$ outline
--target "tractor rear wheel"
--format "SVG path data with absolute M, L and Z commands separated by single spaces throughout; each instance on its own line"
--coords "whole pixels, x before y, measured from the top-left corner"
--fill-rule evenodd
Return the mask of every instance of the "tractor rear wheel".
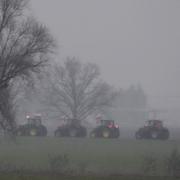
M 138 139 L 142 139 L 142 137 L 139 132 L 136 132 L 135 134 L 135 138 Z
M 108 129 L 104 129 L 102 132 L 102 137 L 105 138 L 110 138 L 110 131 Z
M 151 134 L 151 139 L 158 139 L 159 135 L 160 134 L 156 131 L 152 131 Z
M 161 133 L 161 139 L 163 140 L 167 140 L 169 137 L 169 131 L 166 129 L 164 129 Z
M 95 132 L 91 132 L 90 135 L 91 138 L 95 138 L 96 137 L 96 133 Z
M 47 128 L 46 127 L 42 125 L 42 126 L 39 127 L 39 136 L 47 136 Z
M 112 138 L 119 138 L 120 134 L 120 133 L 119 129 L 116 129 L 113 131 Z
M 69 136 L 72 137 L 76 137 L 77 135 L 77 130 L 75 128 L 71 128 L 69 131 Z

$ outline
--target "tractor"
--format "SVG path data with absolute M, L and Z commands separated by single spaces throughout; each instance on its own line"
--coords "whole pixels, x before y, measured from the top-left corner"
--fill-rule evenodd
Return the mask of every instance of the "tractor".
M 54 136 L 57 137 L 86 137 L 87 135 L 87 129 L 83 126 L 81 124 L 79 120 L 73 119 L 69 119 L 64 121 L 65 123 L 58 127 L 54 132 Z
M 96 127 L 96 128 L 91 131 L 90 136 L 90 137 L 95 138 L 118 138 L 120 135 L 119 125 L 115 124 L 116 123 L 112 120 L 100 120 L 100 125 Z
M 26 124 L 22 125 L 21 125 L 17 128 L 16 133 L 19 136 L 47 136 L 47 128 L 43 125 L 42 124 L 42 120 L 41 115 L 35 115 L 31 117 L 30 116 L 26 116 L 27 122 Z
M 163 126 L 163 122 L 160 120 L 147 120 L 143 128 L 142 126 L 135 134 L 136 139 L 152 139 L 157 140 L 155 139 L 167 140 L 169 137 L 169 130 Z

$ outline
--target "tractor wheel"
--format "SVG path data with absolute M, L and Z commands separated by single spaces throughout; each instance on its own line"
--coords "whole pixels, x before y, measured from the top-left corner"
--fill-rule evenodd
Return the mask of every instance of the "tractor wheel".
M 44 126 L 40 126 L 42 127 L 38 127 L 40 128 L 39 131 L 39 135 L 42 136 L 47 136 L 47 128 Z
M 30 129 L 29 133 L 31 137 L 32 136 L 37 136 L 37 130 L 35 129 Z
M 114 130 L 113 134 L 113 138 L 119 138 L 120 134 L 120 131 L 116 129 L 117 130 Z
M 73 128 L 72 127 L 69 131 L 69 136 L 72 137 L 76 137 L 77 135 L 77 130 Z
M 142 139 L 142 137 L 139 132 L 136 132 L 135 134 L 135 138 L 138 139 Z
M 96 138 L 96 133 L 95 132 L 91 132 L 90 135 L 91 138 Z
M 152 131 L 151 134 L 151 139 L 158 139 L 159 135 L 160 134 L 156 131 Z
M 110 131 L 107 129 L 106 129 L 102 131 L 102 137 L 105 138 L 110 138 Z
M 161 139 L 163 140 L 167 140 L 169 137 L 169 131 L 166 129 L 164 129 L 161 134 Z

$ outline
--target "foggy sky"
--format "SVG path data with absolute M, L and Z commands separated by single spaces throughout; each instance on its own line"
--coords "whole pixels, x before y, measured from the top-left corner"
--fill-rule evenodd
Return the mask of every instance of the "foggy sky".
M 31 7 L 35 17 L 48 26 L 53 35 L 58 42 L 59 48 L 59 61 L 68 56 L 78 56 L 82 61 L 95 62 L 100 66 L 102 72 L 103 78 L 116 87 L 126 88 L 131 84 L 141 83 L 148 94 L 156 97 L 150 97 L 151 103 L 159 103 L 159 105 L 171 104 L 171 106 L 179 106 L 180 99 L 173 96 L 180 96 L 180 8 L 180 0 L 31 0 Z

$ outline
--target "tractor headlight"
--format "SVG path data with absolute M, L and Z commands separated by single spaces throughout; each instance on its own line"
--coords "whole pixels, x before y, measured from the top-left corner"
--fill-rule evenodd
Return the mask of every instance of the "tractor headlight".
M 119 125 L 115 125 L 115 128 L 119 128 Z

